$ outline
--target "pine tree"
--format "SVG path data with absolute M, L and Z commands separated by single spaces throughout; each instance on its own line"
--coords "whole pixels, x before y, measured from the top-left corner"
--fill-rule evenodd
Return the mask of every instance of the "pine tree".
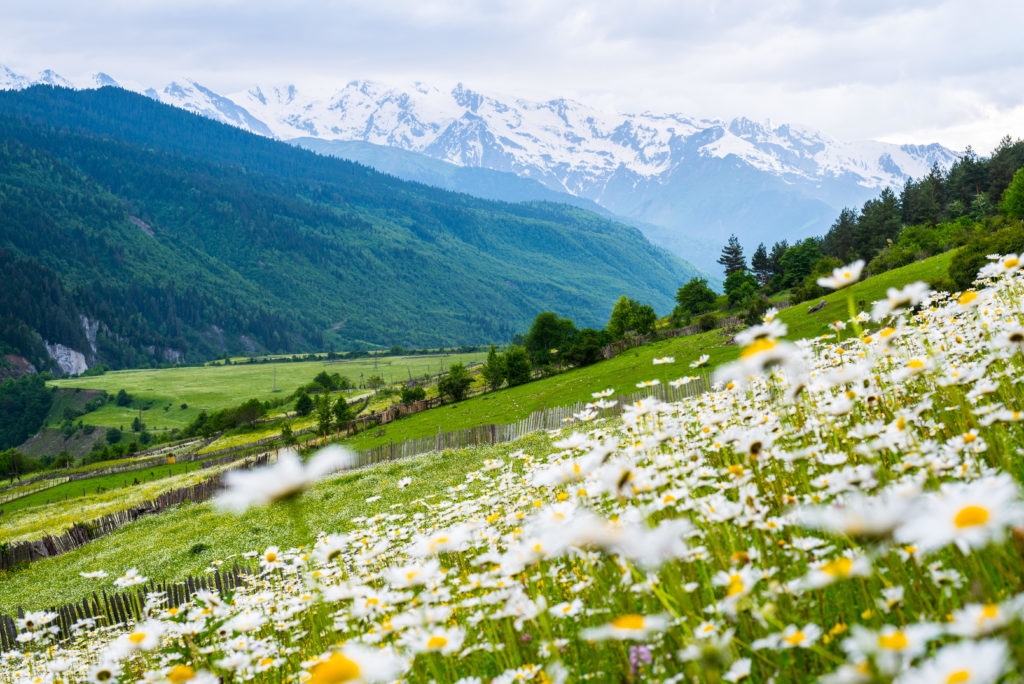
M 723 247 L 721 255 L 716 262 L 724 267 L 725 275 L 727 277 L 734 272 L 746 270 L 746 263 L 741 245 L 735 235 L 730 235 L 727 244 Z
M 772 274 L 771 265 L 767 250 L 764 243 L 759 243 L 757 248 L 751 258 L 751 267 L 760 285 L 763 286 L 768 282 Z

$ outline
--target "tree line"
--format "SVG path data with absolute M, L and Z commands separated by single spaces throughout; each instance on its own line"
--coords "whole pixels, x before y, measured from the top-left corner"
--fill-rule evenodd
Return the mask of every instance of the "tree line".
M 867 200 L 859 210 L 844 208 L 825 234 L 790 243 L 784 239 L 769 246 L 757 244 L 748 266 L 743 247 L 733 234 L 724 245 L 718 260 L 725 275 L 722 297 L 712 290 L 705 279 L 695 277 L 678 290 L 673 318 L 683 323 L 721 308 L 740 309 L 749 324 L 755 323 L 769 306 L 767 297 L 788 289 L 791 304 L 824 296 L 828 292 L 816 282 L 839 266 L 862 258 L 866 263 L 866 274 L 877 274 L 958 247 L 965 247 L 954 257 L 948 276 L 936 280 L 931 286 L 948 290 L 968 288 L 988 253 L 999 251 L 1004 253 L 1024 251 L 1024 231 L 1020 222 L 1024 215 L 1024 141 L 1005 137 L 989 158 L 980 157 L 969 148 L 946 172 L 935 165 L 924 178 L 907 180 L 899 192 L 885 187 L 877 197 Z

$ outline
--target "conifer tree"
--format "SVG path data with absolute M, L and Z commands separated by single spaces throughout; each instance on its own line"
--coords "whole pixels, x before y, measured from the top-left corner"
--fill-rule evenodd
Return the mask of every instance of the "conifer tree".
M 735 235 L 730 235 L 726 245 L 723 247 L 721 255 L 716 262 L 724 267 L 724 272 L 726 277 L 735 272 L 746 270 L 746 263 L 742 248 L 738 240 Z
M 768 282 L 772 274 L 770 261 L 767 250 L 764 243 L 759 243 L 757 248 L 751 258 L 751 268 L 757 278 L 760 285 L 763 286 Z

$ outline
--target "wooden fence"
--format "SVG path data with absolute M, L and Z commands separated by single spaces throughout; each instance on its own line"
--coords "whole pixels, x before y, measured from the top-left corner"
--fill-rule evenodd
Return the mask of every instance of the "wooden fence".
M 49 611 L 58 615 L 54 623 L 59 628 L 58 639 L 68 639 L 72 634 L 74 624 L 82 620 L 94 619 L 99 627 L 141 621 L 147 595 L 165 594 L 165 607 L 176 607 L 188 602 L 198 591 L 208 591 L 216 593 L 225 598 L 246 581 L 246 577 L 254 574 L 251 566 L 240 567 L 236 562 L 232 568 L 221 570 L 196 578 L 190 575 L 184 581 L 162 583 L 150 582 L 122 592 L 107 594 L 104 590 L 100 596 L 95 592 L 78 603 L 50 607 Z M 18 630 L 14 619 L 6 615 L 0 615 L 0 652 L 18 649 L 17 637 Z M 20 607 L 16 613 L 19 619 L 24 617 L 24 612 Z
M 411 457 L 420 454 L 479 445 L 511 442 L 534 432 L 561 428 L 572 422 L 575 416 L 587 410 L 587 404 L 582 402 L 573 405 L 542 409 L 517 422 L 508 424 L 491 424 L 450 432 L 439 431 L 437 435 L 404 441 L 398 444 L 391 443 L 357 452 L 359 467 L 368 465 Z M 707 376 L 698 376 L 695 380 L 681 387 L 659 384 L 629 395 L 619 395 L 615 397 L 615 406 L 598 410 L 599 416 L 605 418 L 621 415 L 627 406 L 648 397 L 655 397 L 663 401 L 677 401 L 706 392 L 710 386 Z
M 200 502 L 209 499 L 221 487 L 221 473 L 213 477 L 193 485 L 165 492 L 154 499 L 144 501 L 128 508 L 85 523 L 77 523 L 60 535 L 55 536 L 49 535 L 40 540 L 0 544 L 0 570 L 6 570 L 20 564 L 56 556 L 84 545 L 90 541 L 106 535 L 145 515 L 157 513 L 168 507 L 187 502 Z M 268 463 L 272 455 L 267 453 L 235 466 L 239 468 L 251 468 Z

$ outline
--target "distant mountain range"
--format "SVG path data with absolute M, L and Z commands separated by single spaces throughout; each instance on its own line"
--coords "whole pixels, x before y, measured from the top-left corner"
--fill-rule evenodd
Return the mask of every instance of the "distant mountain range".
M 758 241 L 792 240 L 824 232 L 844 206 L 858 206 L 885 186 L 901 187 L 907 178 L 924 176 L 934 164 L 947 168 L 958 154 L 939 145 L 898 145 L 871 141 L 842 142 L 818 132 L 790 125 L 773 126 L 741 118 L 725 121 L 650 112 L 612 115 L 564 98 L 541 102 L 482 94 L 459 85 L 449 91 L 418 83 L 400 89 L 368 81 L 352 81 L 330 93 L 305 92 L 293 85 L 255 86 L 242 92 L 222 94 L 188 79 L 138 90 L 155 99 L 265 136 L 291 141 L 319 152 L 356 160 L 393 175 L 492 198 L 587 200 L 639 226 L 654 242 L 715 273 L 714 259 L 729 233 L 735 233 L 750 253 Z M 0 88 L 21 88 L 34 83 L 69 85 L 69 81 L 48 70 L 31 79 L 0 67 Z M 113 85 L 112 77 L 98 73 L 76 87 Z M 507 175 L 474 175 L 466 169 L 485 169 L 535 182 L 528 185 Z M 459 168 L 431 165 L 439 161 Z M 417 155 L 395 155 L 394 149 Z M 543 187 L 557 196 L 543 195 Z
M 116 88 L 77 90 L 46 85 L 0 92 L 0 356 L 19 353 L 37 367 L 79 372 L 99 361 L 120 367 L 209 358 L 220 353 L 290 352 L 375 346 L 429 346 L 502 342 L 527 329 L 538 312 L 554 311 L 584 326 L 602 327 L 620 294 L 650 303 L 663 315 L 672 309 L 675 289 L 699 272 L 678 257 L 649 243 L 637 229 L 580 208 L 547 202 L 498 202 L 404 181 L 355 163 L 317 154 L 160 103 L 136 93 Z

